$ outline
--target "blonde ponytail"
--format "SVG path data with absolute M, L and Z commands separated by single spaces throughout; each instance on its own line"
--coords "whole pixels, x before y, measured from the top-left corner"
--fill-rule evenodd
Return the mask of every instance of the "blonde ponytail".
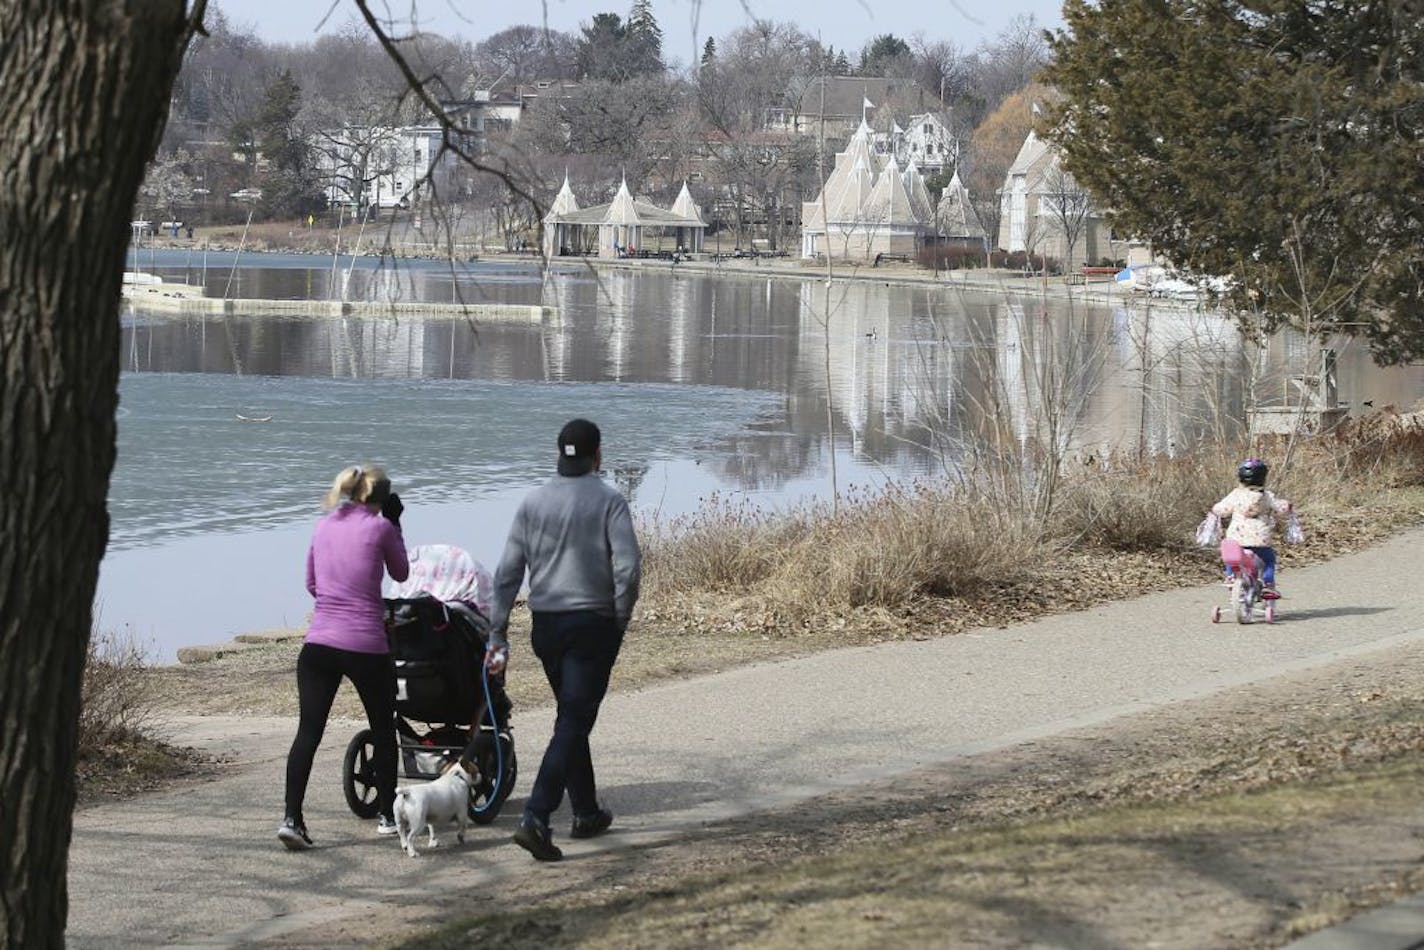
M 352 466 L 342 470 L 336 477 L 331 487 L 323 498 L 323 510 L 332 510 L 345 498 L 358 503 L 364 503 L 369 499 L 377 483 L 387 479 L 385 471 L 380 466 L 368 465 L 366 466 Z

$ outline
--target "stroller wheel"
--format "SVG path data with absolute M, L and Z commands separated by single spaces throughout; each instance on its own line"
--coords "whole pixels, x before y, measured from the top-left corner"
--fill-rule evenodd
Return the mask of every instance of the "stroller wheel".
M 1221 619 L 1221 606 L 1215 606 L 1212 611 L 1211 618 L 1211 623 L 1219 623 Z
M 487 825 L 493 822 L 514 789 L 517 778 L 517 757 L 512 736 L 505 730 L 498 735 L 501 756 L 497 756 L 492 744 L 480 757 L 477 763 L 481 773 L 480 783 L 471 788 L 470 801 L 468 809 L 470 819 L 476 824 Z M 496 784 L 495 775 L 502 763 L 503 769 Z
M 348 745 L 344 758 L 343 769 L 343 788 L 348 806 L 358 818 L 368 819 L 377 817 L 379 810 L 374 764 L 374 746 L 373 735 L 370 729 L 363 729 L 354 736 Z

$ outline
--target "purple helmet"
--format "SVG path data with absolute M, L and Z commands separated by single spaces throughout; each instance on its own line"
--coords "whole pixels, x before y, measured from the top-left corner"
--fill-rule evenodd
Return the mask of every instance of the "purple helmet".
M 1237 472 L 1239 480 L 1243 485 L 1255 487 L 1264 487 L 1269 469 L 1268 463 L 1258 458 L 1248 458 L 1238 465 Z

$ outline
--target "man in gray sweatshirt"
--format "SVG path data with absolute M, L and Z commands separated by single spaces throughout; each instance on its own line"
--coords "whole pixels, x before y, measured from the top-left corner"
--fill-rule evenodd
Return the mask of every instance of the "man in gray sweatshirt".
M 495 593 L 491 617 L 491 672 L 504 669 L 509 613 L 528 570 L 533 652 L 541 661 L 557 702 L 556 723 L 514 839 L 540 861 L 560 860 L 562 853 L 553 843 L 548 821 L 567 791 L 573 817 L 571 837 L 593 837 L 608 829 L 614 816 L 598 802 L 588 741 L 640 589 L 640 552 L 626 499 L 601 479 L 601 434 L 595 423 L 575 418 L 559 431 L 558 475 L 526 496 L 517 511 L 494 579 Z

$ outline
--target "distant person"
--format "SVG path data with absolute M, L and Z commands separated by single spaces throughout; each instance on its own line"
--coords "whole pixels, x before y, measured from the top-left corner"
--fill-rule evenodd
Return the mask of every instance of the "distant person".
M 1262 580 L 1265 587 L 1264 599 L 1278 599 L 1280 595 L 1276 588 L 1276 552 L 1273 544 L 1277 530 L 1295 514 L 1291 502 L 1277 497 L 1265 488 L 1269 467 L 1265 460 L 1250 458 L 1241 462 L 1237 468 L 1238 486 L 1211 508 L 1212 514 L 1229 521 L 1224 538 L 1235 541 L 1258 557 L 1262 565 Z
M 186 235 L 189 240 L 192 240 L 194 236 L 194 229 L 193 225 L 189 224 L 186 227 Z
M 278 830 L 278 837 L 289 850 L 304 850 L 314 846 L 304 823 L 303 804 L 312 764 L 343 675 L 357 690 L 373 734 L 375 780 L 378 808 L 377 834 L 397 834 L 392 812 L 396 778 L 396 744 L 394 724 L 396 681 L 385 630 L 381 586 L 385 571 L 398 583 L 409 576 L 409 565 L 399 522 L 403 506 L 381 467 L 355 466 L 340 471 L 323 503 L 329 512 L 317 523 L 307 556 L 306 583 L 316 605 L 296 666 L 300 723 L 287 760 L 284 820 Z
M 590 838 L 609 829 L 614 815 L 598 801 L 589 740 L 639 592 L 641 556 L 628 505 L 620 493 L 601 479 L 601 432 L 593 422 L 574 418 L 558 434 L 557 475 L 525 497 L 517 511 L 494 580 L 489 665 L 491 672 L 503 671 L 506 662 L 508 617 L 528 569 L 533 651 L 541 662 L 557 703 L 556 724 L 513 840 L 541 861 L 558 861 L 563 853 L 553 842 L 548 822 L 567 792 L 572 813 L 571 838 Z

